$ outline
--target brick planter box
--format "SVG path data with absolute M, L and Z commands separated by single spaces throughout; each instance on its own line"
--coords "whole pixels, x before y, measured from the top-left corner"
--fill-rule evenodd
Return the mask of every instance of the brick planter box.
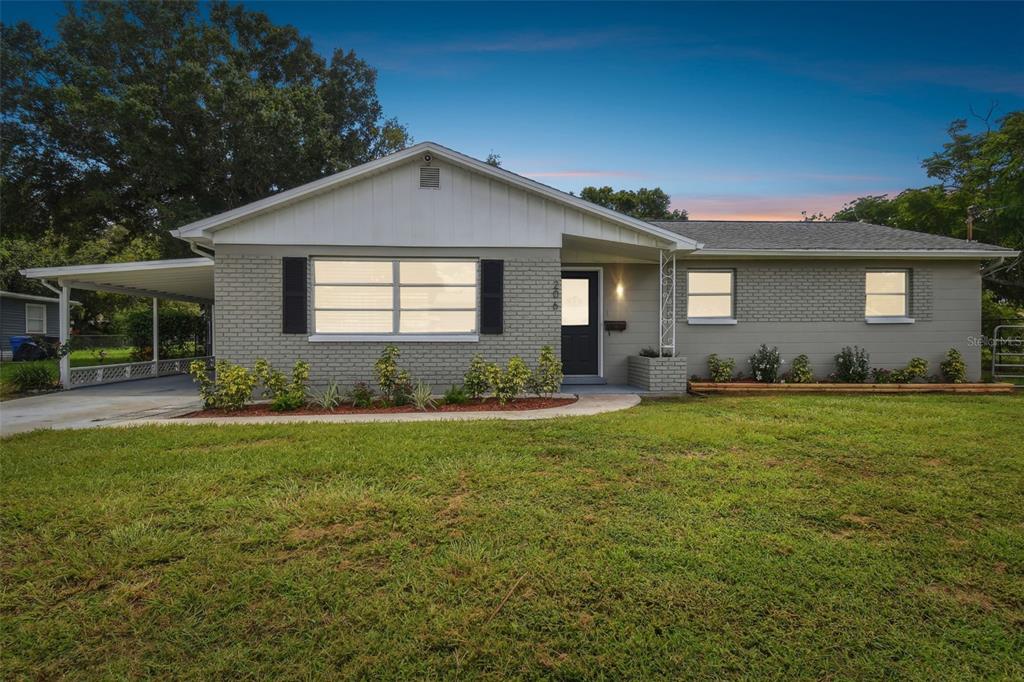
M 627 380 L 630 385 L 649 392 L 668 394 L 685 394 L 687 390 L 687 360 L 685 356 L 651 358 L 636 355 L 628 357 L 628 371 Z
M 873 384 L 831 383 L 787 384 L 775 384 L 744 382 L 691 382 L 689 389 L 696 393 L 867 393 L 894 394 L 919 393 L 966 393 L 977 394 L 1012 393 L 1014 389 L 1013 385 L 1008 383 L 966 383 L 962 384 L 946 383 Z

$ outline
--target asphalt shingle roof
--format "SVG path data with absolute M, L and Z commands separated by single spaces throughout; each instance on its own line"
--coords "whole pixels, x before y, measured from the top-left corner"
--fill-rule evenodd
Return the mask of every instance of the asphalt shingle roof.
M 1012 253 L 1011 249 L 937 235 L 860 222 L 775 221 L 698 221 L 649 221 L 654 224 L 703 243 L 706 249 L 775 250 L 819 250 L 888 251 L 911 250 L 942 251 L 1005 251 Z

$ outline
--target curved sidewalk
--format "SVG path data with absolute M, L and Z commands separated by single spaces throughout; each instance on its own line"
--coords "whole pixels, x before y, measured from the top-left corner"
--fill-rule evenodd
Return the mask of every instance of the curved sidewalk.
M 565 406 L 533 410 L 389 413 L 380 413 L 321 415 L 284 415 L 244 417 L 176 418 L 142 419 L 120 422 L 116 426 L 159 425 L 183 424 L 188 425 L 235 425 L 317 423 L 427 422 L 432 421 L 519 420 L 534 420 L 578 416 L 587 416 L 627 409 L 640 403 L 640 396 L 636 394 L 595 394 L 591 395 L 580 395 L 577 401 Z

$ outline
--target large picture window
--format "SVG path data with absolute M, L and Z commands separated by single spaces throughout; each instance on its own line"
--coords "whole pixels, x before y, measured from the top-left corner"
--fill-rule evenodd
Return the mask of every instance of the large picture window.
M 900 319 L 908 317 L 908 285 L 909 273 L 905 270 L 897 271 L 870 271 L 866 273 L 865 286 L 865 318 L 895 318 Z
M 687 271 L 687 316 L 690 321 L 702 321 L 731 320 L 734 315 L 733 291 L 734 287 L 734 273 L 730 270 L 719 271 Z
M 364 260 L 314 259 L 314 321 L 316 334 L 385 335 L 424 334 L 469 334 L 477 331 L 477 260 Z

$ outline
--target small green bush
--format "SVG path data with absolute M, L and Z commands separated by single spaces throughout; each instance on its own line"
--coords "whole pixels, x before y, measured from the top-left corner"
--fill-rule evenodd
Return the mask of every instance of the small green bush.
M 369 408 L 373 406 L 376 397 L 373 388 L 366 382 L 357 382 L 350 390 L 347 395 L 348 400 L 352 403 L 354 407 L 361 408 Z
M 254 368 L 255 377 L 264 385 L 263 396 L 271 399 L 270 409 L 274 411 L 288 411 L 298 409 L 306 403 L 307 385 L 310 369 L 308 363 L 301 360 L 297 361 L 293 367 L 292 377 L 290 382 L 283 373 L 273 368 L 269 362 L 261 358 L 256 361 Z
M 846 383 L 864 383 L 869 375 L 869 356 L 867 351 L 856 346 L 843 348 L 839 354 L 835 356 L 836 370 L 832 376 L 835 381 Z
M 871 370 L 872 382 L 878 384 L 886 384 L 895 383 L 894 375 L 895 373 L 893 370 L 885 368 L 874 368 Z
M 919 357 L 915 357 L 910 361 L 906 367 L 893 372 L 892 377 L 894 383 L 910 383 L 915 380 L 922 379 L 927 376 L 928 364 L 927 360 Z
M 435 408 L 437 404 L 433 396 L 431 386 L 420 381 L 415 387 L 411 396 L 411 401 L 417 410 L 424 411 Z
M 815 380 L 810 364 L 809 358 L 805 353 L 794 357 L 788 377 L 788 381 L 792 383 L 813 383 Z
M 311 397 L 312 402 L 324 409 L 331 410 L 337 407 L 343 402 L 344 396 L 339 384 L 332 380 L 323 391 L 313 394 Z
M 390 344 L 384 348 L 374 366 L 379 388 L 384 401 L 392 405 L 403 405 L 409 403 L 413 389 L 411 378 L 408 371 L 398 368 L 397 361 L 400 356 L 400 351 L 397 346 Z
M 639 353 L 640 357 L 657 358 L 661 357 L 661 352 L 657 349 L 653 347 L 644 347 Z
M 776 383 L 778 380 L 779 370 L 781 363 L 779 352 L 777 347 L 769 348 L 766 344 L 762 344 L 759 348 L 749 360 L 752 375 L 756 381 L 767 383 Z
M 464 376 L 463 387 L 466 393 L 472 398 L 477 399 L 482 397 L 491 387 L 488 377 L 491 371 L 491 365 L 485 361 L 479 354 L 475 354 L 472 359 L 469 368 Z
M 551 346 L 545 346 L 541 348 L 536 370 L 532 372 L 527 382 L 527 389 L 539 397 L 544 396 L 549 396 L 559 391 L 564 377 L 561 360 L 557 358 Z
M 189 372 L 199 386 L 200 396 L 206 408 L 233 411 L 241 409 L 250 401 L 258 379 L 247 368 L 222 360 L 216 362 L 215 369 L 215 376 L 211 378 L 207 369 L 205 361 L 197 360 L 190 363 Z
M 940 368 L 943 378 L 950 383 L 966 383 L 966 365 L 959 351 L 952 347 L 947 353 L 945 358 L 940 364 Z
M 525 362 L 518 356 L 513 356 L 509 359 L 506 369 L 502 370 L 497 364 L 488 365 L 488 381 L 498 402 L 503 405 L 514 399 L 523 392 L 531 373 Z
M 471 398 L 462 386 L 453 384 L 443 395 L 444 404 L 459 405 L 465 404 Z
M 713 382 L 727 382 L 732 379 L 736 361 L 732 358 L 722 359 L 716 354 L 710 354 L 708 358 L 709 379 Z
M 16 367 L 8 381 L 14 392 L 21 393 L 32 391 L 46 390 L 56 388 L 59 384 L 59 377 L 52 367 L 43 362 L 27 362 Z

